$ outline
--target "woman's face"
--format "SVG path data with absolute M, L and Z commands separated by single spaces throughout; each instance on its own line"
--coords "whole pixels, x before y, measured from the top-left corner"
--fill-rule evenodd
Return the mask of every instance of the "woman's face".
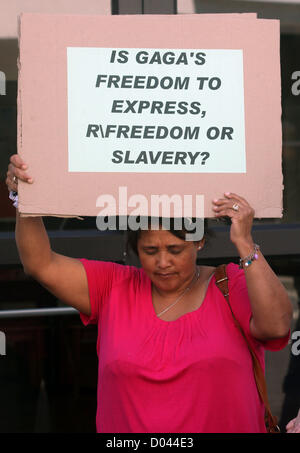
M 187 282 L 192 278 L 195 272 L 198 247 L 205 241 L 203 240 L 199 242 L 185 241 L 175 236 L 168 231 L 163 229 L 157 230 L 146 230 L 141 232 L 140 237 L 137 244 L 138 252 L 141 264 L 146 273 L 157 288 L 164 291 L 177 291 L 185 287 Z

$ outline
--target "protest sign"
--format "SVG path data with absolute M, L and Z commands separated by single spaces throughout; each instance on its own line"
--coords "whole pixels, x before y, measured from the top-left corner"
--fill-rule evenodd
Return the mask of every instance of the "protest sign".
M 30 167 L 35 183 L 31 186 L 20 185 L 20 210 L 23 215 L 44 215 L 79 216 L 99 214 L 99 197 L 115 200 L 105 210 L 106 215 L 130 214 L 128 207 L 136 208 L 135 213 L 150 215 L 151 196 L 177 196 L 191 201 L 184 211 L 184 215 L 199 216 L 199 206 L 194 202 L 198 194 L 204 202 L 202 215 L 212 217 L 211 200 L 228 191 L 238 193 L 247 199 L 255 209 L 257 217 L 281 217 L 282 207 L 281 130 L 279 43 L 279 22 L 274 20 L 257 20 L 254 15 L 120 16 L 54 16 L 25 14 L 21 17 L 19 95 L 19 152 Z M 175 208 L 174 216 L 181 215 Z
M 9 39 L 16 39 L 18 36 L 18 16 L 23 13 L 63 14 L 92 14 L 111 15 L 111 4 L 110 0 L 90 0 L 87 2 L 83 2 L 79 0 L 39 1 L 41 0 L 1 0 L 0 7 L 0 38 Z

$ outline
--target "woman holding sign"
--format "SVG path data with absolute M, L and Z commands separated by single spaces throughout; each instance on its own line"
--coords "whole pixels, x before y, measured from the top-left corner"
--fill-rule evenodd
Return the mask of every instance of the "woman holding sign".
M 254 211 L 245 199 L 236 194 L 225 193 L 223 198 L 212 201 L 216 218 L 227 216 L 231 218 L 230 238 L 241 257 L 240 267 L 232 263 L 227 266 L 228 288 L 231 311 L 218 285 L 227 280 L 218 276 L 215 268 L 196 265 L 197 254 L 205 244 L 205 238 L 195 242 L 185 240 L 186 231 L 167 230 L 163 229 L 129 232 L 129 242 L 139 256 L 141 268 L 120 265 L 116 263 L 73 259 L 58 254 L 51 250 L 48 237 L 41 218 L 21 218 L 17 212 L 16 241 L 25 272 L 32 276 L 62 301 L 78 309 L 84 324 L 98 323 L 97 351 L 99 357 L 97 431 L 104 433 L 207 433 L 216 432 L 233 433 L 244 432 L 259 433 L 266 432 L 264 420 L 264 407 L 257 390 L 251 357 L 247 344 L 254 350 L 260 364 L 264 367 L 264 349 L 279 350 L 287 344 L 292 313 L 291 304 L 284 288 L 253 241 L 251 233 Z M 13 155 L 7 174 L 7 186 L 10 191 L 17 191 L 18 181 L 33 182 L 21 157 Z M 245 339 L 236 326 L 235 318 L 243 330 Z

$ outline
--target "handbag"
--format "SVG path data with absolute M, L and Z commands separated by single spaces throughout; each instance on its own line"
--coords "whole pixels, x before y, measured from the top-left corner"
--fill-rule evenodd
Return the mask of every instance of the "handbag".
M 231 306 L 229 300 L 228 277 L 226 273 L 226 265 L 224 264 L 217 267 L 215 273 L 216 284 L 217 286 L 223 294 L 226 301 L 230 309 L 235 324 L 238 329 L 241 333 L 243 337 L 246 342 L 248 348 L 251 355 L 253 366 L 253 370 L 257 388 L 260 398 L 264 405 L 265 409 L 265 422 L 266 428 L 268 433 L 279 433 L 280 429 L 277 423 L 277 418 L 272 415 L 268 399 L 267 388 L 264 373 L 259 361 L 240 324 L 236 318 L 234 314 Z

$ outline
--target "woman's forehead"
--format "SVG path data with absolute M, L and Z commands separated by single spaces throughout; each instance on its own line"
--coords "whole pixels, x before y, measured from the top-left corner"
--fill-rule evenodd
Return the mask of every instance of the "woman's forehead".
M 151 230 L 142 230 L 139 237 L 139 243 L 145 245 L 169 245 L 173 245 L 184 244 L 185 242 L 184 240 L 179 238 L 170 232 L 170 231 L 163 229 L 154 230 L 150 229 Z

